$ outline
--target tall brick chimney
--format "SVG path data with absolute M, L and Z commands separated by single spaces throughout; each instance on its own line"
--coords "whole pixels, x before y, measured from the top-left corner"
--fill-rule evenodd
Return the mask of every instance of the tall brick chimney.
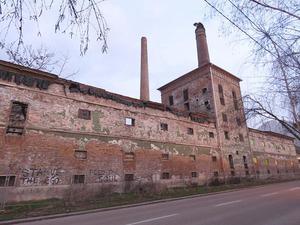
M 196 36 L 197 49 L 198 61 L 198 67 L 199 67 L 206 64 L 210 62 L 209 54 L 208 49 L 207 41 L 206 36 L 205 29 L 202 23 L 194 23 L 194 25 L 196 28 L 195 32 Z
M 142 37 L 141 42 L 141 70 L 140 89 L 140 99 L 145 101 L 149 101 L 149 83 L 148 64 L 148 58 L 147 45 L 147 41 L 146 37 Z

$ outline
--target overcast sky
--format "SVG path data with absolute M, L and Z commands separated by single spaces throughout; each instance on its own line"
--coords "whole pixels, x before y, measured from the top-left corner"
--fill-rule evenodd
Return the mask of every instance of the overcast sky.
M 139 99 L 140 53 L 140 38 L 145 35 L 148 40 L 150 92 L 151 100 L 160 102 L 160 94 L 156 89 L 163 85 L 196 68 L 197 64 L 197 58 L 195 36 L 193 22 L 201 22 L 205 25 L 210 57 L 212 62 L 244 80 L 241 84 L 243 93 L 255 92 L 261 85 L 261 79 L 253 79 L 254 73 L 260 73 L 251 66 L 249 57 L 250 51 L 248 43 L 238 41 L 243 37 L 233 35 L 229 37 L 224 36 L 219 28 L 223 18 L 206 19 L 209 9 L 202 0 L 177 1 L 171 0 L 108 0 L 101 3 L 100 6 L 109 26 L 108 41 L 108 53 L 102 54 L 100 46 L 95 40 L 91 41 L 89 50 L 85 56 L 80 56 L 79 47 L 79 41 L 76 37 L 71 40 L 67 35 L 53 34 L 54 26 L 49 26 L 51 20 L 55 21 L 57 17 L 52 13 L 48 14 L 53 18 L 44 17 L 40 24 L 42 36 L 37 38 L 35 26 L 27 26 L 24 35 L 25 39 L 37 46 L 41 43 L 51 51 L 57 54 L 68 54 L 70 58 L 66 74 L 73 71 L 80 71 L 70 79 L 105 89 L 110 91 Z M 6 59 L 2 51 L 1 58 Z

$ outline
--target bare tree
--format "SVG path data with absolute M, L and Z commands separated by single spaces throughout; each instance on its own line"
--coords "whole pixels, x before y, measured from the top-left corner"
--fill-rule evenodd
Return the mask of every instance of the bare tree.
M 58 14 L 56 21 L 53 25 L 54 32 L 60 32 L 69 34 L 71 38 L 75 35 L 78 34 L 80 38 L 80 50 L 81 54 L 85 54 L 88 49 L 90 40 L 90 36 L 95 36 L 95 39 L 99 41 L 102 45 L 102 52 L 107 51 L 107 36 L 108 28 L 104 17 L 100 9 L 100 4 L 103 0 L 98 1 L 94 0 L 84 0 L 80 1 L 76 0 L 61 0 L 57 1 L 51 0 L 36 0 L 32 1 L 18 0 L 0 0 L 0 21 L 1 25 L 0 36 L 0 41 L 2 45 L 5 45 L 6 39 L 10 32 L 17 36 L 18 47 L 24 44 L 24 30 L 26 26 L 33 22 L 37 28 L 37 35 L 42 35 L 39 26 L 39 22 L 42 16 L 46 16 L 46 11 L 57 12 Z
M 265 92 L 278 95 L 284 104 L 279 111 L 271 110 L 266 110 L 269 106 L 274 107 L 267 102 L 261 102 L 254 98 L 248 99 L 252 101 L 254 107 L 259 105 L 259 109 L 252 115 L 269 116 L 282 124 L 281 116 L 284 115 L 288 114 L 288 120 L 292 121 L 293 127 L 299 129 L 300 125 L 300 37 L 300 2 L 297 0 L 263 0 L 259 1 L 253 0 L 247 0 L 243 1 L 235 0 L 220 1 L 214 0 L 204 0 L 211 8 L 212 15 L 220 15 L 230 23 L 229 27 L 227 22 L 222 25 L 228 30 L 233 31 L 229 28 L 237 29 L 250 40 L 253 45 L 253 55 L 255 62 L 265 66 L 269 71 L 268 85 Z

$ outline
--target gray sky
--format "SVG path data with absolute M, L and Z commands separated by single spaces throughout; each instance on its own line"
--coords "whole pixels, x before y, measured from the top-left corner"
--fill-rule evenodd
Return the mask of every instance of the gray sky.
M 262 78 L 253 79 L 254 73 L 260 73 L 249 64 L 249 47 L 247 43 L 238 41 L 241 36 L 225 37 L 219 29 L 223 18 L 205 19 L 210 10 L 202 0 L 178 1 L 170 0 L 108 0 L 101 3 L 100 6 L 109 26 L 108 41 L 109 48 L 107 54 L 102 54 L 100 46 L 96 41 L 92 40 L 90 44 L 89 50 L 85 56 L 80 56 L 79 47 L 79 41 L 76 37 L 71 40 L 68 35 L 54 34 L 54 25 L 52 26 L 57 18 L 53 13 L 49 13 L 50 18 L 46 16 L 42 18 L 40 25 L 42 36 L 38 38 L 35 25 L 27 26 L 24 35 L 25 40 L 30 41 L 36 46 L 42 43 L 46 47 L 57 54 L 68 54 L 70 58 L 66 73 L 79 70 L 78 74 L 70 79 L 105 89 L 107 90 L 139 99 L 140 44 L 140 38 L 145 35 L 148 40 L 150 87 L 151 100 L 160 102 L 160 93 L 155 89 L 196 68 L 197 64 L 196 46 L 193 22 L 201 22 L 205 25 L 211 61 L 215 64 L 243 79 L 241 84 L 243 93 L 255 92 L 261 85 Z M 5 59 L 3 51 L 0 56 Z

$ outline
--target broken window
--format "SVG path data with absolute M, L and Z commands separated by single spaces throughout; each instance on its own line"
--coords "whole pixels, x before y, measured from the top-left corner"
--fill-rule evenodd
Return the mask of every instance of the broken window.
M 197 172 L 191 172 L 191 177 L 194 178 L 198 177 L 198 176 Z
M 124 179 L 126 181 L 133 181 L 134 179 L 134 174 L 125 174 Z
M 124 160 L 127 161 L 133 161 L 135 159 L 135 155 L 134 152 L 125 152 L 124 155 Z
M 192 135 L 194 134 L 194 132 L 193 128 L 188 128 L 187 130 L 187 134 Z
M 91 120 L 91 111 L 89 110 L 83 109 L 79 109 L 78 112 L 78 118 L 87 120 Z
M 222 112 L 222 116 L 223 122 L 228 122 L 227 114 L 223 113 Z
M 224 131 L 224 133 L 225 139 L 229 140 L 230 139 L 229 134 L 229 132 L 228 131 Z
M 215 162 L 217 161 L 217 157 L 216 156 L 212 156 L 212 161 Z
M 133 118 L 126 117 L 125 120 L 125 125 L 130 126 L 135 126 L 135 119 Z
M 164 123 L 161 123 L 160 126 L 161 130 L 166 131 L 168 131 L 168 124 Z
M 15 134 L 22 135 L 24 130 L 25 123 L 27 116 L 27 111 L 28 105 L 24 103 L 18 102 L 12 102 L 11 112 L 9 118 L 9 124 L 6 131 L 7 134 Z
M 187 103 L 184 103 L 184 106 L 185 110 L 189 111 L 190 109 L 190 105 L 187 101 Z
M 163 153 L 162 155 L 162 159 L 165 160 L 169 160 L 169 154 L 167 153 Z
M 209 132 L 209 136 L 210 138 L 214 138 L 214 133 L 213 132 Z
M 174 105 L 174 100 L 172 95 L 170 96 L 169 97 L 169 104 L 170 106 Z
M 170 179 L 170 173 L 168 172 L 163 172 L 162 175 L 162 177 L 160 178 L 165 179 Z
M 14 186 L 15 184 L 16 176 L 0 176 L 0 187 L 10 186 Z
M 186 90 L 183 90 L 183 97 L 184 101 L 188 101 L 189 97 L 188 89 L 184 89 Z
M 228 156 L 230 167 L 232 169 L 234 169 L 234 165 L 233 156 L 231 155 Z
M 196 156 L 195 155 L 191 155 L 189 156 L 192 161 L 195 161 L 196 160 Z
M 83 184 L 85 181 L 85 175 L 74 175 L 73 178 L 73 183 L 76 184 Z
M 240 132 L 239 137 L 240 142 L 244 142 L 244 138 L 243 133 L 242 135 Z

